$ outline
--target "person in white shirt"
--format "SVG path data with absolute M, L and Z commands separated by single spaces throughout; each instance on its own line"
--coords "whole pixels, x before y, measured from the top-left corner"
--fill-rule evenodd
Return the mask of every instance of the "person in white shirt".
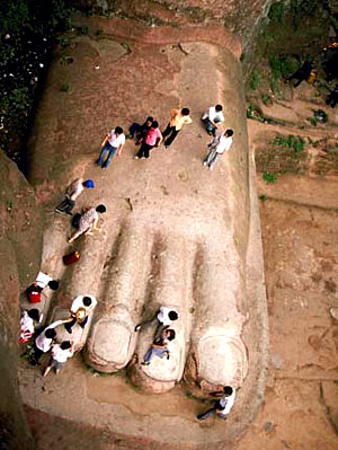
M 222 105 L 217 104 L 219 105 L 209 107 L 205 112 L 201 119 L 205 126 L 208 134 L 215 136 L 216 135 L 216 131 L 218 127 L 218 124 L 224 122 L 224 116 L 222 111 L 223 109 Z
M 214 137 L 214 138 L 211 144 L 209 144 L 210 149 L 208 154 L 204 162 L 204 166 L 208 166 L 211 171 L 215 164 L 220 157 L 225 151 L 229 151 L 231 147 L 233 141 L 232 137 L 234 133 L 230 128 L 223 133 Z
M 46 377 L 50 371 L 54 368 L 57 375 L 70 357 L 72 357 L 74 352 L 72 344 L 68 341 L 64 341 L 60 344 L 54 344 L 52 348 L 50 361 L 48 365 L 44 371 L 43 376 Z
M 67 323 L 65 323 L 65 327 L 68 333 L 72 334 L 72 328 L 77 321 L 82 329 L 84 329 L 88 321 L 89 316 L 92 310 L 93 311 L 97 304 L 96 298 L 92 295 L 86 294 L 88 295 L 82 296 L 82 295 L 75 298 L 73 302 L 70 310 L 71 316 L 71 320 Z M 85 310 L 85 316 L 79 321 L 77 314 L 80 309 Z
M 141 328 L 152 323 L 156 320 L 158 321 L 158 325 L 157 330 L 155 334 L 155 336 L 158 334 L 159 328 L 163 329 L 163 327 L 171 325 L 173 321 L 179 319 L 179 315 L 176 309 L 171 307 L 161 306 L 159 310 L 154 317 L 147 321 L 142 322 L 135 327 L 135 332 L 140 331 Z
M 103 147 L 101 151 L 100 155 L 96 163 L 103 168 L 107 168 L 110 163 L 116 152 L 119 157 L 123 149 L 125 142 L 125 136 L 121 127 L 118 126 L 108 134 L 103 142 Z M 108 152 L 108 158 L 104 161 L 105 157 Z
M 19 344 L 22 344 L 30 340 L 34 333 L 36 324 L 42 323 L 43 314 L 40 315 L 39 310 L 34 308 L 27 311 L 23 311 L 20 320 L 20 333 Z
M 75 179 L 67 189 L 65 197 L 63 201 L 56 207 L 54 211 L 58 213 L 65 213 L 72 216 L 72 209 L 74 208 L 76 200 L 84 190 L 85 188 L 89 189 L 93 189 L 95 186 L 93 180 L 89 179 L 85 181 L 83 178 Z
M 216 402 L 215 400 L 213 407 L 203 413 L 198 415 L 197 418 L 199 420 L 204 420 L 213 415 L 216 414 L 225 421 L 228 415 L 234 404 L 236 392 L 235 389 L 229 386 L 225 386 L 223 389 L 223 392 L 215 392 L 210 395 L 217 397 L 221 396 Z
M 36 303 L 41 301 L 41 293 L 47 286 L 51 289 L 55 291 L 59 288 L 59 281 L 53 280 L 53 278 L 47 274 L 40 271 L 37 276 L 35 282 L 28 287 L 26 291 L 28 298 L 31 303 Z
M 55 328 L 60 325 L 66 323 L 69 319 L 61 320 L 56 321 L 43 330 L 36 338 L 34 344 L 34 354 L 30 362 L 33 366 L 39 364 L 39 360 L 43 354 L 50 351 L 56 337 L 56 333 Z

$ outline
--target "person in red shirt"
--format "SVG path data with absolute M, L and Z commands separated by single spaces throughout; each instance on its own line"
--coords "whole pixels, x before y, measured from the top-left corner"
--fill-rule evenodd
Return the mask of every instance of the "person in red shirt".
M 161 132 L 159 128 L 159 125 L 157 121 L 154 121 L 148 131 L 145 137 L 142 142 L 141 146 L 137 154 L 134 158 L 136 159 L 143 158 L 149 158 L 150 150 L 155 147 L 158 147 L 161 143 L 163 139 Z

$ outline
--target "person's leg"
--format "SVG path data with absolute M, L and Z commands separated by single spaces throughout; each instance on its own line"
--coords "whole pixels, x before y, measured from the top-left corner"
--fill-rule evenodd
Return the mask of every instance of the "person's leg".
M 45 369 L 43 373 L 43 377 L 46 377 L 50 372 L 54 366 L 55 361 L 53 361 L 55 360 L 51 357 L 47 367 Z
M 66 203 L 64 208 L 64 212 L 69 215 L 72 215 L 72 211 L 75 205 L 75 201 L 68 198 L 65 199 Z
M 84 230 L 79 230 L 73 234 L 69 240 L 68 239 L 68 243 L 71 243 L 87 231 L 88 229 Z
M 212 170 L 215 164 L 218 160 L 220 158 L 220 154 L 216 152 L 215 153 L 212 159 L 209 163 L 209 168 Z
M 65 363 L 60 363 L 62 362 L 55 361 L 54 363 L 55 373 L 58 374 L 59 374 L 63 367 Z
M 150 359 L 151 360 L 153 355 L 154 349 L 155 348 L 151 347 L 149 349 L 144 356 L 142 364 L 146 364 L 145 365 L 150 363 Z
M 216 152 L 216 151 L 215 147 L 211 147 L 211 148 L 204 162 L 204 165 L 208 165 L 209 167 L 209 165 L 213 159 Z
M 88 321 L 89 317 L 88 314 L 83 321 L 79 324 L 82 329 L 84 329 Z
M 74 316 L 72 320 L 73 321 L 64 324 L 64 326 L 67 331 L 67 332 L 71 334 L 72 332 L 72 328 L 76 322 L 76 318 Z
M 169 147 L 175 139 L 177 136 L 180 130 L 176 130 L 176 128 L 174 127 L 171 128 L 171 133 L 167 139 L 166 139 L 164 143 L 166 147 Z
M 150 154 L 150 150 L 154 147 L 147 144 L 145 144 L 144 153 L 145 158 L 148 159 Z
M 222 419 L 222 420 L 226 420 L 227 418 L 227 414 L 217 413 L 218 417 Z
M 136 158 L 143 158 L 145 154 L 144 152 L 145 148 L 145 144 L 146 145 L 144 141 L 143 140 L 140 148 L 137 154 L 136 153 Z
M 170 134 L 172 127 L 171 128 L 170 124 L 169 122 L 166 128 L 163 132 L 162 134 L 163 138 L 164 138 Z
M 200 420 L 204 420 L 213 415 L 216 413 L 216 409 L 217 408 L 213 407 L 211 408 L 205 412 L 198 415 L 197 414 L 197 419 Z
M 109 143 L 106 143 L 102 149 L 99 157 L 96 163 L 101 166 L 102 165 L 106 154 L 109 150 L 111 147 Z
M 109 165 L 117 149 L 118 148 L 114 147 L 110 146 L 110 150 L 109 155 L 106 161 L 102 166 L 102 168 L 107 168 Z
M 32 365 L 36 365 L 39 364 L 39 361 L 43 354 L 43 351 L 36 347 L 35 343 L 34 345 L 34 353 L 32 357 L 31 362 Z
M 203 121 L 205 125 L 206 131 L 209 133 L 207 134 L 212 134 L 214 129 L 215 129 L 214 125 L 213 125 L 209 119 L 210 118 L 207 118 L 203 120 Z

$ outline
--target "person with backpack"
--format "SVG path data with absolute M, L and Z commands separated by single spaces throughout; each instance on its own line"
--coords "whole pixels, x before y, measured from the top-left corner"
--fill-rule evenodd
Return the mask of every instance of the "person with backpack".
M 236 392 L 235 389 L 229 386 L 225 386 L 223 389 L 223 392 L 214 392 L 210 395 L 217 397 L 221 396 L 216 402 L 215 400 L 213 407 L 203 413 L 198 415 L 197 418 L 199 420 L 204 420 L 213 415 L 216 414 L 225 421 L 229 413 L 233 406 L 235 399 Z
M 142 141 L 141 146 L 137 154 L 134 158 L 134 159 L 149 158 L 150 152 L 154 147 L 158 147 L 162 142 L 163 138 L 157 121 L 153 121 L 153 122 L 147 133 L 145 137 Z

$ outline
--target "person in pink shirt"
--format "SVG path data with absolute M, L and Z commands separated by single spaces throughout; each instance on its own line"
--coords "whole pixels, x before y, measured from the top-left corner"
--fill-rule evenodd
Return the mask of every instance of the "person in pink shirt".
M 145 137 L 142 142 L 141 146 L 136 156 L 135 155 L 135 159 L 144 158 L 149 158 L 150 150 L 155 147 L 158 147 L 161 143 L 163 139 L 161 132 L 159 128 L 159 125 L 157 121 L 154 121 L 148 131 Z

